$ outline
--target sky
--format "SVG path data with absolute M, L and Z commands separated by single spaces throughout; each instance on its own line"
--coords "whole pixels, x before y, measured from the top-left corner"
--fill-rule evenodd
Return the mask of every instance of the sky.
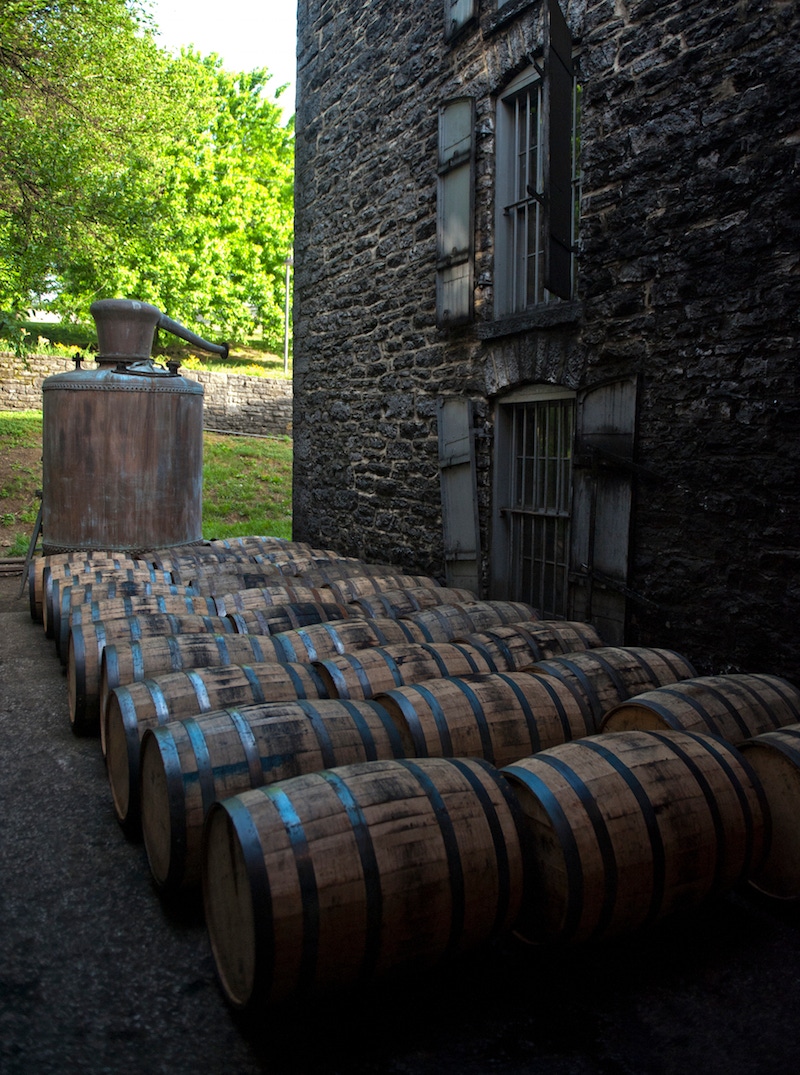
M 159 42 L 164 48 L 177 51 L 182 45 L 192 45 L 204 55 L 214 51 L 221 56 L 227 70 L 238 71 L 265 66 L 273 76 L 269 84 L 273 90 L 284 83 L 292 83 L 278 101 L 287 117 L 294 112 L 294 93 L 296 54 L 296 0 L 169 0 L 150 0 L 150 6 L 160 31 Z

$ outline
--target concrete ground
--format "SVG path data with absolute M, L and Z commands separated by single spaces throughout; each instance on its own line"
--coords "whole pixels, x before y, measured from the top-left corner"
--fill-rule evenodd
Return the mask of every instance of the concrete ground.
M 53 645 L 31 618 L 27 598 L 17 599 L 21 576 L 0 577 L 0 1071 L 5 1075 L 68 1073 L 240 1075 L 262 1071 L 282 1075 L 397 1075 L 517 1073 L 632 1075 L 794 1075 L 800 1068 L 800 909 L 769 907 L 747 891 L 734 893 L 685 918 L 671 920 L 650 934 L 564 954 L 546 953 L 508 941 L 455 964 L 336 997 L 321 999 L 244 1023 L 227 1006 L 217 983 L 200 906 L 166 907 L 151 885 L 143 847 L 126 839 L 115 819 L 98 741 L 73 737 L 68 720 L 66 685 Z

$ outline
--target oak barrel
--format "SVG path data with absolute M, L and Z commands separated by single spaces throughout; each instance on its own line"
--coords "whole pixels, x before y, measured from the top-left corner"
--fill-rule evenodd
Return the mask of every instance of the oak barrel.
M 275 644 L 274 637 L 250 634 L 201 632 L 153 636 L 139 640 L 119 641 L 105 645 L 101 660 L 100 683 L 100 712 L 102 713 L 110 691 L 117 687 L 151 678 L 163 673 L 216 666 L 282 661 L 286 659 L 280 647 Z
M 426 640 L 423 631 L 415 625 L 386 617 L 378 618 L 364 617 L 318 623 L 287 631 L 277 633 L 272 636 L 277 650 L 281 655 L 279 659 L 293 661 L 313 661 L 378 645 L 387 645 L 399 642 L 420 642 Z
M 393 689 L 375 696 L 375 701 L 386 709 L 399 726 L 407 726 L 416 756 L 466 756 L 481 757 L 495 765 L 502 766 L 545 748 L 593 733 L 593 716 L 581 693 L 553 678 L 513 672 L 434 679 Z
M 325 583 L 326 587 L 334 594 L 334 599 L 341 602 L 346 603 L 366 594 L 373 594 L 397 589 L 422 587 L 439 588 L 439 584 L 433 579 L 426 576 L 397 573 L 376 575 L 356 575 L 336 581 L 332 579 Z
M 516 930 L 532 943 L 577 942 L 603 938 L 649 925 L 673 911 L 687 910 L 735 886 L 757 869 L 765 854 L 768 818 L 760 782 L 738 749 L 713 736 L 677 731 L 631 731 L 604 734 L 575 740 L 523 759 L 501 770 L 519 795 L 531 844 L 531 871 L 536 880 Z
M 461 604 L 457 603 L 433 606 L 419 612 L 411 613 L 403 617 L 425 628 L 433 641 L 446 642 L 505 623 L 524 622 L 539 619 L 539 614 L 533 606 L 520 602 L 487 600 Z
M 73 732 L 78 735 L 97 735 L 100 729 L 101 663 L 103 650 L 107 644 L 127 640 L 140 640 L 150 636 L 207 633 L 235 633 L 235 625 L 225 617 L 208 617 L 197 615 L 178 616 L 168 613 L 144 613 L 127 617 L 75 625 L 71 628 L 67 650 L 67 683 L 70 720 Z
M 325 603 L 329 596 L 313 586 L 301 583 L 293 584 L 287 583 L 240 590 L 231 589 L 221 594 L 214 595 L 216 612 L 220 615 L 228 615 L 234 612 L 240 612 L 253 609 L 263 609 L 274 606 L 297 603 L 316 602 Z
M 352 600 L 366 615 L 374 617 L 388 616 L 392 618 L 396 618 L 440 604 L 474 602 L 476 598 L 472 591 L 456 588 L 425 586 L 391 590 L 382 593 L 364 594 Z
M 524 868 L 514 799 L 495 769 L 473 758 L 370 761 L 297 777 L 212 804 L 205 823 L 202 877 L 206 920 L 217 970 L 225 994 L 234 1006 L 255 1009 L 272 1001 L 367 982 L 402 965 L 424 967 L 469 949 L 510 928 L 523 901 Z
M 763 733 L 740 744 L 740 750 L 762 782 L 771 820 L 771 841 L 768 855 L 762 864 L 752 871 L 748 880 L 752 888 L 773 900 L 795 903 L 800 899 L 800 782 L 800 723 L 794 723 L 773 731 Z
M 696 676 L 696 671 L 687 659 L 674 651 L 666 649 L 637 647 L 602 647 L 535 662 L 529 667 L 532 672 L 554 676 L 582 691 L 593 711 L 598 731 L 606 713 L 616 705 L 639 693 Z
M 237 632 L 244 633 L 276 634 L 323 622 L 338 621 L 360 615 L 349 606 L 328 602 L 309 601 L 267 606 L 260 608 L 254 608 L 239 612 L 228 613 L 228 617 Z
M 286 557 L 296 553 L 303 556 L 310 551 L 310 545 L 272 536 L 252 535 L 232 538 L 205 540 L 201 542 L 151 550 L 151 557 L 154 563 L 173 571 L 210 562 L 222 562 L 233 559 L 244 560 L 255 554 L 268 556 L 277 555 Z
M 195 595 L 168 594 L 164 595 L 150 594 L 93 601 L 85 605 L 80 605 L 70 610 L 68 618 L 69 629 L 76 625 L 132 616 L 151 612 L 171 613 L 177 615 L 202 615 L 215 616 L 219 614 L 212 598 Z M 64 635 L 65 643 L 68 638 L 68 633 Z
M 479 648 L 497 662 L 503 662 L 508 669 L 521 670 L 536 661 L 571 652 L 602 647 L 603 643 L 595 628 L 586 623 L 554 620 L 534 620 L 521 623 L 502 624 L 455 639 Z
M 115 568 L 141 566 L 150 566 L 148 561 L 137 557 L 123 556 L 107 550 L 95 550 L 91 552 L 84 551 L 35 556 L 28 565 L 28 579 L 29 603 L 32 619 L 37 622 L 42 622 L 48 575 L 54 578 L 67 577 L 74 573 L 90 572 L 103 567 Z
M 476 648 L 456 643 L 399 643 L 388 646 L 371 648 L 312 662 L 325 686 L 328 696 L 342 698 L 370 698 L 381 692 L 406 684 L 446 676 L 460 676 L 499 671 L 497 665 Z
M 306 773 L 362 761 L 406 757 L 413 753 L 386 711 L 372 701 L 318 700 L 243 706 L 190 717 L 145 732 L 141 746 L 141 817 L 143 838 L 153 878 L 159 888 L 169 890 L 198 883 L 200 875 L 202 824 L 212 802 L 247 790 Z
M 101 744 L 106 757 L 107 770 L 115 811 L 122 826 L 131 835 L 137 834 L 139 823 L 139 773 L 141 737 L 148 728 L 163 725 L 170 721 L 231 706 L 324 697 L 327 693 L 312 665 L 273 662 L 194 669 L 183 672 L 169 673 L 115 689 L 109 694 L 101 726 Z
M 193 588 L 177 584 L 141 580 L 129 582 L 106 582 L 98 585 L 55 587 L 53 597 L 52 634 L 62 663 L 66 663 L 69 632 L 73 620 L 72 614 L 76 609 L 85 610 L 94 603 L 100 604 L 106 601 L 117 600 L 141 601 L 147 598 L 170 597 L 186 598 L 199 596 Z M 203 613 L 210 612 L 206 603 Z
M 601 731 L 666 729 L 693 731 L 715 734 L 736 746 L 751 737 L 800 721 L 800 691 L 782 677 L 760 674 L 728 674 L 690 678 L 675 684 L 643 692 L 616 706 L 604 717 Z
M 252 570 L 243 569 L 233 573 L 223 573 L 210 569 L 192 576 L 189 584 L 197 593 L 214 598 L 242 590 L 279 587 L 295 583 L 295 572 L 290 568 L 270 564 L 267 571 L 264 565 L 252 565 Z M 308 579 L 303 585 L 307 590 L 312 583 Z
M 97 587 L 97 597 L 114 595 L 115 586 L 124 587 L 119 590 L 119 596 L 137 592 L 133 584 L 150 583 L 162 584 L 166 586 L 175 585 L 175 581 L 169 572 L 154 567 L 142 561 L 131 560 L 128 564 L 118 561 L 111 563 L 99 563 L 80 571 L 74 571 L 69 563 L 44 569 L 44 600 L 42 620 L 47 637 L 55 637 L 56 619 L 60 612 L 60 604 L 65 588 Z M 113 592 L 103 594 L 101 587 L 105 582 Z M 91 563 L 84 560 L 80 566 Z

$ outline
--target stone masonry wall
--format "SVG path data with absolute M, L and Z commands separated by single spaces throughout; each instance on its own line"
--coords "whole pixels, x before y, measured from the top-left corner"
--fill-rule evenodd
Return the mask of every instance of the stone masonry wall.
M 265 436 L 292 436 L 292 381 L 182 369 L 180 375 L 202 383 L 204 390 L 204 428 L 221 432 Z M 0 353 L 0 410 L 42 409 L 41 384 L 46 377 L 74 369 L 72 360 L 31 355 L 24 361 L 10 354 Z M 93 363 L 85 363 L 85 369 L 95 368 Z
M 295 535 L 315 544 L 441 576 L 443 561 L 436 423 L 436 398 L 455 393 L 475 399 L 481 540 L 489 548 L 494 404 L 507 390 L 523 384 L 559 384 L 574 389 L 635 372 L 640 377 L 637 484 L 631 542 L 630 588 L 643 599 L 631 603 L 630 643 L 670 645 L 692 657 L 700 670 L 773 671 L 800 678 L 800 506 L 797 369 L 800 107 L 800 11 L 791 0 L 579 0 L 561 1 L 576 45 L 583 93 L 581 135 L 582 188 L 577 298 L 549 322 L 506 329 L 493 319 L 494 124 L 497 95 L 536 53 L 541 37 L 541 0 L 514 0 L 500 8 L 481 0 L 478 19 L 451 43 L 443 38 L 443 4 L 412 0 L 391 10 L 350 0 L 299 0 L 295 288 Z M 437 107 L 458 94 L 476 101 L 475 321 L 461 329 L 439 330 L 435 322 Z

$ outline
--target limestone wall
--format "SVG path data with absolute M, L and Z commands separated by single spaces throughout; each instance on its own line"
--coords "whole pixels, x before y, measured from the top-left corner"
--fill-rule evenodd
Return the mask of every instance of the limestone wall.
M 479 1 L 475 17 L 454 40 L 444 34 L 445 4 L 414 0 L 391 8 L 349 0 L 300 0 L 296 162 L 295 347 L 295 534 L 304 541 L 427 573 L 443 573 L 443 548 L 436 409 L 441 394 L 474 399 L 481 543 L 485 555 L 491 544 L 493 408 L 507 391 L 526 384 L 554 384 L 576 389 L 631 374 L 639 375 L 637 483 L 630 546 L 631 619 L 629 641 L 673 646 L 706 667 L 800 674 L 797 600 L 800 593 L 800 399 L 797 392 L 797 185 L 800 101 L 800 10 L 796 4 L 683 0 L 561 0 L 575 46 L 582 97 L 581 148 L 582 183 L 577 298 L 550 321 L 502 324 L 493 314 L 496 102 L 514 75 L 535 60 L 542 38 L 542 0 Z M 475 98 L 475 317 L 470 325 L 436 328 L 437 118 L 441 103 L 461 95 Z

